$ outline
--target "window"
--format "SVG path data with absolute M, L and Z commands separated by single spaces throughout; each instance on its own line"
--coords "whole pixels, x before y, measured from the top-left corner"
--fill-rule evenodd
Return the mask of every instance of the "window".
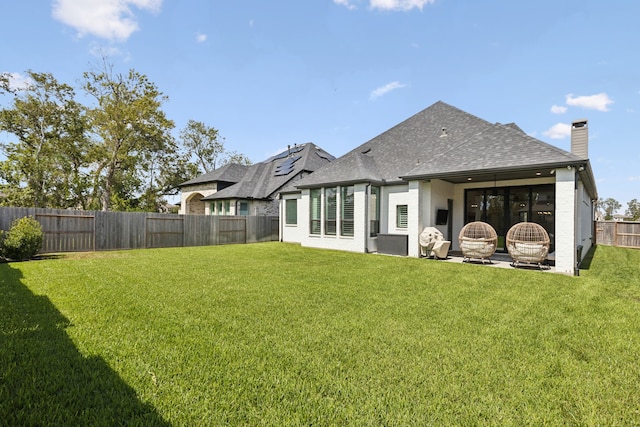
M 337 187 L 331 187 L 329 188 L 325 188 L 325 234 L 330 235 L 336 235 L 337 229 Z
M 227 201 L 224 201 L 224 214 L 226 215 L 230 215 L 231 213 L 230 205 L 230 201 L 229 200 L 225 200 Z
M 310 189 L 310 234 L 321 234 L 321 189 Z
M 465 223 L 476 221 L 483 221 L 489 223 L 496 231 L 498 235 L 498 249 L 504 249 L 506 234 L 510 227 L 519 222 L 531 221 L 541 225 L 548 231 L 554 246 L 555 220 L 555 188 L 553 184 L 543 184 L 534 186 L 494 187 L 479 189 L 469 189 L 465 191 Z
M 347 186 L 345 187 L 341 187 L 341 207 L 340 211 L 341 219 L 341 236 L 354 236 L 354 186 Z
M 370 228 L 369 226 L 370 237 L 374 237 L 378 235 L 380 226 L 380 187 L 376 186 L 372 186 L 369 199 L 369 208 Z
M 217 208 L 216 214 L 219 215 L 224 215 L 223 208 L 223 203 L 222 201 L 218 201 L 216 210 Z
M 285 202 L 285 223 L 288 225 L 297 225 L 297 199 L 287 199 Z
M 408 226 L 408 205 L 397 205 L 396 208 L 396 227 L 399 228 L 407 228 Z
M 239 215 L 242 216 L 247 216 L 249 215 L 249 211 L 248 202 L 244 201 L 240 201 L 239 204 Z

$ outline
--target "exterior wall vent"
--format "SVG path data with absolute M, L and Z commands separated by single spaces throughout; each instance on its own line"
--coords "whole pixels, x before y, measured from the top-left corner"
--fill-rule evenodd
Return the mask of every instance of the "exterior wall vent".
M 584 119 L 572 121 L 571 136 L 571 153 L 583 159 L 588 159 L 588 121 Z

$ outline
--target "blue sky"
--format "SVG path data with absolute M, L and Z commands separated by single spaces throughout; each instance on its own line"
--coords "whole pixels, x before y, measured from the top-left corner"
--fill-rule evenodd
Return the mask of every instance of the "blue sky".
M 26 70 L 52 73 L 59 81 L 76 85 L 84 72 L 98 65 L 100 52 L 106 52 L 118 72 L 132 68 L 148 76 L 169 99 L 163 108 L 176 125 L 175 135 L 192 118 L 220 130 L 227 148 L 246 154 L 256 163 L 291 145 L 311 141 L 337 157 L 440 100 L 491 122 L 516 123 L 527 133 L 569 151 L 569 125 L 574 119 L 589 119 L 590 155 L 600 197 L 615 197 L 624 207 L 633 198 L 640 199 L 640 53 L 640 32 L 637 21 L 640 14 L 640 2 L 617 0 L 464 1 L 460 0 L 208 0 L 29 0 L 4 2 L 0 38 L 4 44 L 0 58 L 0 72 L 13 73 L 18 83 Z M 0 141 L 11 140 L 8 134 L 0 134 Z

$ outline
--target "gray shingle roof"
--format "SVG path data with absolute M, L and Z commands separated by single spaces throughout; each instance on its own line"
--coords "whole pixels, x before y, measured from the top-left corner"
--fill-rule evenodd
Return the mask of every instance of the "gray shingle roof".
M 404 178 L 425 178 L 470 172 L 503 170 L 558 164 L 573 164 L 580 161 L 579 157 L 527 135 L 515 124 L 493 124 L 440 101 L 356 148 L 298 183 L 299 188 L 339 183 L 358 182 L 397 182 Z
M 268 199 L 273 198 L 274 194 L 297 180 L 302 176 L 318 169 L 334 160 L 334 157 L 312 143 L 306 143 L 292 148 L 268 159 L 263 162 L 248 166 L 243 176 L 234 184 L 202 199 L 203 200 L 236 199 Z
M 237 182 L 241 180 L 249 167 L 245 165 L 233 164 L 228 164 L 213 171 L 204 174 L 180 184 L 180 187 L 191 185 L 216 182 Z

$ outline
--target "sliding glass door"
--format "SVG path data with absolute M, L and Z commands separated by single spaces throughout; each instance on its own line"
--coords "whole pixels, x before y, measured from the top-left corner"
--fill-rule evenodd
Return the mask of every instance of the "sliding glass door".
M 465 191 L 465 224 L 474 221 L 483 221 L 492 225 L 498 234 L 498 250 L 504 250 L 506 233 L 512 225 L 521 222 L 535 222 L 543 226 L 550 235 L 552 246 L 554 242 L 555 228 L 555 196 L 553 183 L 544 185 L 513 187 L 497 187 L 482 189 L 470 189 Z

